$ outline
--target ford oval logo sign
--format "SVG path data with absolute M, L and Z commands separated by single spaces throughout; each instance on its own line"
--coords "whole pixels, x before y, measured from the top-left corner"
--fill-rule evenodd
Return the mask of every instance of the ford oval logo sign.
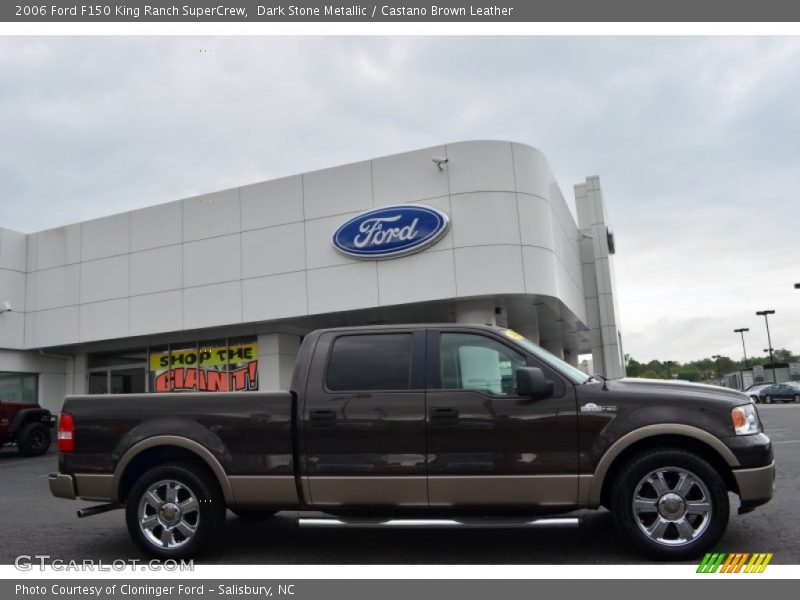
M 351 257 L 363 259 L 387 259 L 410 254 L 424 249 L 435 243 L 445 235 L 449 226 L 449 220 L 446 214 L 436 209 L 421 205 L 405 204 L 384 207 L 363 213 L 351 219 L 339 227 L 332 236 L 332 243 L 337 250 Z

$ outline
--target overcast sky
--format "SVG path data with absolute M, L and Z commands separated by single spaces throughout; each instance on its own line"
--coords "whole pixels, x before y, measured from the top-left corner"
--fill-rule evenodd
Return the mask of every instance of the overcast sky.
M 617 242 L 616 268 L 624 350 L 639 360 L 660 359 L 687 360 L 719 353 L 741 358 L 741 344 L 733 328 L 749 326 L 748 353 L 760 355 L 767 344 L 763 321 L 753 311 L 773 307 L 773 345 L 800 352 L 800 291 L 791 287 L 800 277 L 800 38 L 579 37 L 299 38 L 98 37 L 94 38 L 0 37 L 0 226 L 30 232 L 232 186 L 451 141 L 482 138 L 515 140 L 538 147 L 547 156 L 565 195 L 572 203 L 572 185 L 595 173 L 600 176 Z

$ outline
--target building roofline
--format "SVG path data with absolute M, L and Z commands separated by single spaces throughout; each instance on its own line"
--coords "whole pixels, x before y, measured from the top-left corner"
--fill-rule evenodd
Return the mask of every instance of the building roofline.
M 472 139 L 453 141 L 435 145 L 415 148 L 392 154 L 380 155 L 318 168 L 306 171 L 292 173 L 271 178 L 252 181 L 231 187 L 211 190 L 192 195 L 120 211 L 101 215 L 87 219 L 70 222 L 45 229 L 26 232 L 11 230 L 0 225 L 0 229 L 8 229 L 27 236 L 72 226 L 105 218 L 112 217 L 141 210 L 214 194 L 222 193 L 264 183 L 320 172 L 365 162 L 403 156 L 404 155 L 431 149 L 459 144 L 482 143 L 504 143 L 526 147 L 540 153 L 546 159 L 544 153 L 536 147 L 525 143 L 512 140 L 496 139 Z

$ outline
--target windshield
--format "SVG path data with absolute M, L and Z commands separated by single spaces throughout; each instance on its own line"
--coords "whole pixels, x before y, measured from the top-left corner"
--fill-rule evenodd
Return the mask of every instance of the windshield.
M 535 356 L 575 383 L 584 383 L 589 379 L 588 375 L 576 367 L 572 366 L 555 355 L 544 349 L 513 330 L 509 329 L 501 330 L 504 335 L 514 341 Z

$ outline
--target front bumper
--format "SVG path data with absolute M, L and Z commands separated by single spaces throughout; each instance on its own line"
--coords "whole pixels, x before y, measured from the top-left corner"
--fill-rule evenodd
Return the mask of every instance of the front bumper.
M 746 512 L 769 501 L 773 496 L 774 492 L 775 472 L 775 468 L 774 461 L 768 465 L 760 467 L 734 470 L 733 474 L 736 481 L 741 502 L 740 512 Z
M 771 440 L 767 434 L 763 432 L 749 435 L 734 436 L 722 438 L 722 442 L 729 448 L 736 458 L 739 464 L 738 467 L 744 469 L 749 469 L 763 467 L 772 463 L 774 459 L 773 446 Z
M 49 476 L 49 486 L 52 495 L 59 498 L 71 499 L 75 499 L 77 498 L 74 478 L 70 475 L 61 473 L 51 473 Z

